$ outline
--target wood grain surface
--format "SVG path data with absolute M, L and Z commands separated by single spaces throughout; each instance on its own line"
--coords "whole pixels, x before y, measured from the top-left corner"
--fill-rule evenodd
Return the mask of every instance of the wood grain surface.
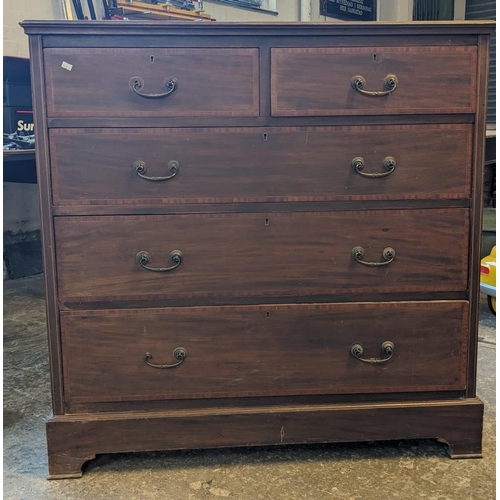
M 321 213 L 240 214 L 221 214 L 158 216 L 66 217 L 55 219 L 56 245 L 60 300 L 65 303 L 106 300 L 125 300 L 148 301 L 162 298 L 280 296 L 369 292 L 375 294 L 394 292 L 441 291 L 462 291 L 467 289 L 467 255 L 469 211 L 465 209 L 444 209 L 440 210 L 392 210 Z M 185 255 L 182 263 L 173 271 L 164 273 L 145 270 L 136 261 L 136 255 L 143 250 L 151 255 L 151 267 L 166 267 L 170 265 L 169 254 L 178 249 Z M 370 262 L 383 262 L 382 253 L 385 247 L 393 247 L 397 254 L 392 263 L 382 267 L 367 267 L 355 261 L 351 253 L 355 246 L 362 246 L 366 252 L 364 260 Z
M 64 414 L 64 408 L 62 384 L 62 358 L 59 331 L 59 318 L 57 300 L 56 258 L 53 250 L 55 249 L 51 196 L 50 156 L 46 113 L 45 86 L 43 60 L 43 38 L 39 36 L 33 36 L 29 38 L 30 54 L 30 74 L 33 93 L 33 117 L 37 132 L 36 147 L 36 162 L 40 219 L 42 242 L 43 272 L 44 270 L 46 309 L 52 394 L 52 410 L 55 415 Z
M 47 112 L 49 117 L 114 116 L 126 117 L 179 116 L 259 116 L 259 99 L 258 49 L 230 49 L 226 48 L 208 49 L 114 49 L 110 48 L 94 49 L 69 49 L 62 48 L 44 50 L 47 97 Z M 173 77 L 178 80 L 178 88 L 165 99 L 146 99 L 135 94 L 129 84 L 132 77 L 139 77 L 145 82 L 141 92 L 151 94 L 166 92 L 163 84 L 166 78 Z
M 244 396 L 431 391 L 464 389 L 468 314 L 468 304 L 464 302 L 446 302 L 408 303 L 387 303 L 274 306 L 258 306 L 116 310 L 96 312 L 61 312 L 61 324 L 65 365 L 65 401 L 113 401 L 182 398 L 240 397 Z M 393 359 L 381 364 L 370 364 L 359 361 L 350 354 L 350 346 L 355 343 L 363 344 L 365 358 L 382 358 L 381 345 L 386 340 L 395 344 Z M 146 351 L 152 355 L 151 364 L 175 364 L 172 351 L 182 346 L 187 352 L 187 358 L 176 368 L 159 369 L 148 366 L 144 361 Z
M 273 116 L 291 116 L 371 114 L 383 115 L 388 114 L 455 113 L 474 112 L 476 102 L 475 81 L 477 58 L 477 47 L 382 47 L 374 45 L 372 47 L 350 48 L 273 48 L 271 59 L 271 99 Z M 351 79 L 358 74 L 366 79 L 365 91 L 384 91 L 383 80 L 388 74 L 394 74 L 398 80 L 398 87 L 389 96 L 377 97 L 363 95 L 351 87 Z
M 275 117 L 261 114 L 255 117 L 220 117 L 200 116 L 194 117 L 175 117 L 175 128 L 210 127 L 226 128 L 231 127 L 256 127 L 341 126 L 393 125 L 452 124 L 474 124 L 474 114 L 466 113 L 459 114 L 423 115 L 351 115 L 347 120 L 345 115 L 327 116 L 315 116 Z M 112 117 L 61 117 L 47 118 L 48 128 L 127 128 L 130 123 L 127 118 L 114 116 Z M 132 128 L 172 128 L 172 118 L 159 116 L 145 117 L 136 116 L 134 119 Z M 261 97 L 261 102 L 267 102 L 265 96 Z
M 89 401 L 65 401 L 66 415 L 76 415 L 80 413 L 106 413 L 133 412 L 157 412 L 177 410 L 186 410 L 193 411 L 216 407 L 233 409 L 252 406 L 267 407 L 286 405 L 291 406 L 335 404 L 349 404 L 358 403 L 361 398 L 364 403 L 370 403 L 420 402 L 434 400 L 456 400 L 464 397 L 464 390 L 454 391 L 441 390 L 437 391 L 373 393 L 353 394 L 346 393 L 336 394 L 319 394 L 270 396 L 220 397 L 208 399 L 160 399 L 93 402 Z
M 390 125 L 390 126 L 261 128 L 142 129 L 51 129 L 50 134 L 54 204 L 66 206 L 91 205 L 158 205 L 162 204 L 305 201 L 405 200 L 425 199 L 434 200 L 470 198 L 472 125 Z M 365 162 L 364 173 L 384 173 L 383 160 L 387 157 L 394 157 L 397 163 L 396 169 L 385 178 L 364 178 L 351 167 L 354 157 L 362 157 Z M 175 177 L 163 182 L 147 181 L 138 176 L 134 168 L 136 162 L 145 162 L 147 176 L 168 176 L 167 163 L 173 160 L 179 162 L 179 170 Z
M 487 120 L 488 80 L 490 57 L 490 36 L 480 36 L 478 42 L 479 67 L 483 70 L 478 72 L 476 87 L 478 105 L 474 136 L 473 177 L 472 181 L 473 191 L 473 200 L 471 212 L 471 233 L 469 279 L 469 298 L 471 305 L 469 344 L 469 366 L 467 390 L 467 397 L 476 397 L 477 362 L 479 317 L 480 283 L 480 267 L 482 244 L 482 224 L 484 199 L 483 194 L 484 188 L 485 136 Z
M 257 407 L 187 411 L 124 413 L 65 416 L 54 417 L 47 422 L 47 437 L 49 456 L 49 478 L 81 477 L 82 465 L 99 453 L 119 453 L 141 450 L 185 449 L 236 446 L 276 445 L 336 442 L 433 438 L 448 445 L 448 451 L 453 458 L 481 457 L 483 402 L 474 398 L 451 401 L 439 400 L 420 402 L 374 404 L 316 405 Z

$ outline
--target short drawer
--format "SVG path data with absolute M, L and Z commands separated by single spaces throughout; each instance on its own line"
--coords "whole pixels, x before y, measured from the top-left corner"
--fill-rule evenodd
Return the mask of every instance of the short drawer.
M 272 48 L 271 67 L 271 99 L 273 116 L 319 116 L 345 114 L 373 114 L 470 113 L 475 110 L 475 90 L 477 55 L 477 47 L 424 46 L 418 47 L 297 48 Z
M 214 307 L 61 312 L 61 323 L 65 397 L 67 401 L 119 401 L 149 399 L 237 397 L 252 396 L 435 391 L 464 389 L 467 349 L 468 303 L 464 302 L 381 303 Z M 363 360 L 374 358 L 379 362 L 369 363 Z
M 187 203 L 210 203 L 363 200 L 470 198 L 472 125 L 396 126 L 316 127 L 291 128 L 135 129 L 51 129 L 50 136 L 53 200 L 55 205 L 141 205 Z
M 441 209 L 437 210 L 391 210 L 324 213 L 212 214 L 91 217 L 63 217 L 55 219 L 56 252 L 60 299 L 64 302 L 86 302 L 124 300 L 184 299 L 206 297 L 292 296 L 366 292 L 371 293 L 394 292 L 460 291 L 467 290 L 469 213 L 468 209 Z
M 250 117 L 259 115 L 259 90 L 258 49 L 193 48 L 147 49 L 63 49 L 56 48 L 44 50 L 48 117 L 164 117 L 229 116 Z

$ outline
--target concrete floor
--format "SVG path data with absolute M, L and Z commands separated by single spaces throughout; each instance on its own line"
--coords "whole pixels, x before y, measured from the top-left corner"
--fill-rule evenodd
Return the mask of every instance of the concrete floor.
M 44 422 L 50 411 L 50 393 L 44 305 L 43 278 L 38 276 L 4 283 L 4 498 L 8 500 L 69 499 L 115 500 L 119 499 L 204 500 L 218 497 L 242 500 L 320 500 L 324 499 L 347 500 L 449 500 L 491 500 L 495 498 L 495 322 L 482 300 L 480 327 L 478 394 L 485 404 L 483 459 L 469 460 L 448 460 L 443 446 L 433 441 L 394 442 L 304 446 L 291 447 L 104 455 L 89 463 L 81 479 L 46 481 L 47 467 Z

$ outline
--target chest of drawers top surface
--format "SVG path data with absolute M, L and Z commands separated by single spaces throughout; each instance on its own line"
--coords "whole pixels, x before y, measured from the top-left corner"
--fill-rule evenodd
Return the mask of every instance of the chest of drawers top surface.
M 54 417 L 49 423 L 49 467 L 54 477 L 79 476 L 81 464 L 98 450 L 103 452 L 257 444 L 436 437 L 448 442 L 455 456 L 480 454 L 482 404 L 475 396 L 481 183 L 489 35 L 495 23 L 274 23 L 48 22 L 28 21 L 21 24 L 30 37 L 37 134 L 37 154 L 43 231 Z M 120 420 L 120 432 L 108 432 Z
M 90 47 L 141 47 L 141 42 L 131 42 L 130 37 L 148 37 L 149 47 L 158 46 L 168 47 L 184 45 L 188 47 L 192 45 L 191 37 L 201 36 L 216 37 L 226 37 L 227 41 L 217 46 L 244 46 L 244 39 L 258 39 L 262 41 L 263 37 L 293 37 L 296 41 L 292 43 L 283 40 L 277 44 L 299 47 L 318 45 L 311 37 L 324 37 L 335 38 L 335 44 L 345 45 L 347 40 L 357 39 L 361 42 L 353 42 L 354 45 L 367 45 L 365 36 L 378 41 L 396 37 L 411 37 L 419 39 L 418 44 L 425 44 L 431 36 L 454 37 L 459 42 L 463 42 L 471 36 L 490 35 L 495 31 L 495 20 L 409 22 L 340 22 L 336 23 L 312 22 L 232 22 L 189 23 L 178 21 L 137 21 L 122 23 L 117 22 L 97 21 L 85 24 L 78 21 L 50 20 L 26 20 L 20 23 L 27 35 L 45 36 L 45 47 L 69 47 L 73 46 Z M 172 39 L 160 40 L 161 35 L 184 39 L 182 44 L 176 44 Z M 71 37 L 75 40 L 69 44 L 61 44 L 61 37 Z M 113 45 L 101 43 L 107 37 L 113 36 Z M 92 42 L 84 37 L 95 38 Z M 371 43 L 372 47 L 378 43 Z

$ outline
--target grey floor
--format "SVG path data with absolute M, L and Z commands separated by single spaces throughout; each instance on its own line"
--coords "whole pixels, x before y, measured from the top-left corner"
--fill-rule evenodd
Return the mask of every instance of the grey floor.
M 485 403 L 483 459 L 467 460 L 448 460 L 443 446 L 433 441 L 394 442 L 293 447 L 104 455 L 89 463 L 81 479 L 46 481 L 47 468 L 44 422 L 50 411 L 50 394 L 42 276 L 4 283 L 4 498 L 9 500 L 68 499 L 140 499 L 183 500 L 214 499 L 218 497 L 243 500 L 309 500 L 333 499 L 344 500 L 420 500 L 493 500 L 495 496 L 495 319 L 487 310 L 483 296 L 481 308 L 480 331 L 478 395 Z

